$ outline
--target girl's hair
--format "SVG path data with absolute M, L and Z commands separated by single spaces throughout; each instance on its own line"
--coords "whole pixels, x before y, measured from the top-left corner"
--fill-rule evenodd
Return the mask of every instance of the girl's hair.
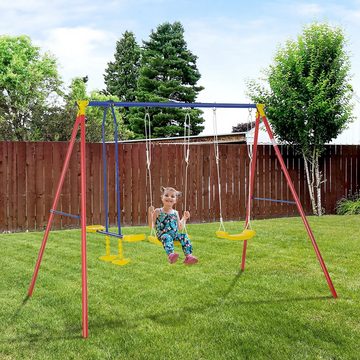
M 167 191 L 175 192 L 177 198 L 178 197 L 179 197 L 183 194 L 172 187 L 165 187 L 161 186 L 160 191 L 161 191 L 161 195 L 165 195 L 163 194 Z

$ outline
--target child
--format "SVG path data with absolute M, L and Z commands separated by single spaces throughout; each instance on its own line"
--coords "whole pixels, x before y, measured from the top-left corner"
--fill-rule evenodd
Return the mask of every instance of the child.
M 189 237 L 185 234 L 179 233 L 177 229 L 181 230 L 185 227 L 186 221 L 190 216 L 189 211 L 185 211 L 181 220 L 177 211 L 173 208 L 177 201 L 177 198 L 182 194 L 171 187 L 161 187 L 161 199 L 164 207 L 155 209 L 152 205 L 148 210 L 148 221 L 151 228 L 155 225 L 156 233 L 158 238 L 162 243 L 168 257 L 168 261 L 172 264 L 178 260 L 179 254 L 174 252 L 174 240 L 179 240 L 185 255 L 184 265 L 185 264 L 189 265 L 198 263 L 198 259 L 192 255 L 192 246 Z

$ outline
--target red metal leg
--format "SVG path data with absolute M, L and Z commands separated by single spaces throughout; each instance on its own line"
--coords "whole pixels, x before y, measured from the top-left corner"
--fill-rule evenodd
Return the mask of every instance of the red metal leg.
M 296 204 L 309 237 L 311 241 L 317 257 L 320 263 L 322 269 L 326 278 L 328 285 L 332 294 L 334 298 L 337 298 L 337 294 L 327 269 L 324 261 L 322 257 L 314 236 L 309 224 L 302 206 L 292 182 L 284 162 L 280 151 L 274 139 L 273 133 L 267 120 L 266 116 L 261 116 L 264 123 L 269 136 L 275 150 L 275 152 L 280 163 L 281 167 L 286 179 Z
M 82 115 L 81 118 L 81 237 L 82 271 L 82 321 L 83 329 L 82 334 L 84 338 L 88 338 L 88 304 L 87 281 L 87 266 L 86 231 L 86 149 L 85 126 L 85 115 Z
M 51 210 L 56 210 L 64 180 L 66 172 L 68 168 L 70 159 L 78 130 L 80 120 L 81 119 L 77 118 L 74 125 L 65 160 L 56 192 L 54 200 L 52 206 Z M 28 297 L 32 296 L 38 273 L 47 241 L 48 237 L 52 224 L 53 219 L 55 214 L 51 212 L 43 238 L 36 263 L 31 282 L 28 291 Z

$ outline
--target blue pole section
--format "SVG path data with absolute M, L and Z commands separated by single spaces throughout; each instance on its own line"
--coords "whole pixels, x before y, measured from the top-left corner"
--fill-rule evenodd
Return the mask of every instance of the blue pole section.
M 295 201 L 291 201 L 279 199 L 265 198 L 257 197 L 253 197 L 254 200 L 258 200 L 265 201 L 281 203 L 296 204 L 296 202 Z
M 119 166 L 118 145 L 118 137 L 117 122 L 115 113 L 114 106 L 111 106 L 111 108 L 114 124 L 114 132 L 115 152 L 115 157 L 116 165 L 115 169 L 116 185 L 117 205 L 117 217 L 118 233 L 121 237 L 121 216 L 120 191 L 119 170 Z
M 109 230 L 109 217 L 108 210 L 109 212 L 108 205 L 108 198 L 107 177 L 107 159 L 106 154 L 105 133 L 105 124 L 107 111 L 107 107 L 105 107 L 104 110 L 103 118 L 102 123 L 102 152 L 103 168 L 104 194 L 104 198 L 105 220 L 105 224 L 106 232 L 110 231 Z
M 117 107 L 153 107 L 176 108 L 256 108 L 256 104 L 224 103 L 195 103 L 173 102 L 124 102 L 102 101 L 90 101 L 88 106 L 93 106 L 106 107 L 111 105 Z

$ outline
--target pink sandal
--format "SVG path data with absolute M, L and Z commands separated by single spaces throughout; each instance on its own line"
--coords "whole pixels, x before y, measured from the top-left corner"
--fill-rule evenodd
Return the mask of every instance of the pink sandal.
M 187 255 L 184 261 L 185 266 L 186 265 L 190 265 L 195 264 L 198 262 L 198 259 L 194 256 L 190 254 L 188 255 Z
M 172 253 L 168 255 L 168 260 L 170 264 L 172 264 L 176 262 L 178 260 L 179 254 L 175 253 Z

